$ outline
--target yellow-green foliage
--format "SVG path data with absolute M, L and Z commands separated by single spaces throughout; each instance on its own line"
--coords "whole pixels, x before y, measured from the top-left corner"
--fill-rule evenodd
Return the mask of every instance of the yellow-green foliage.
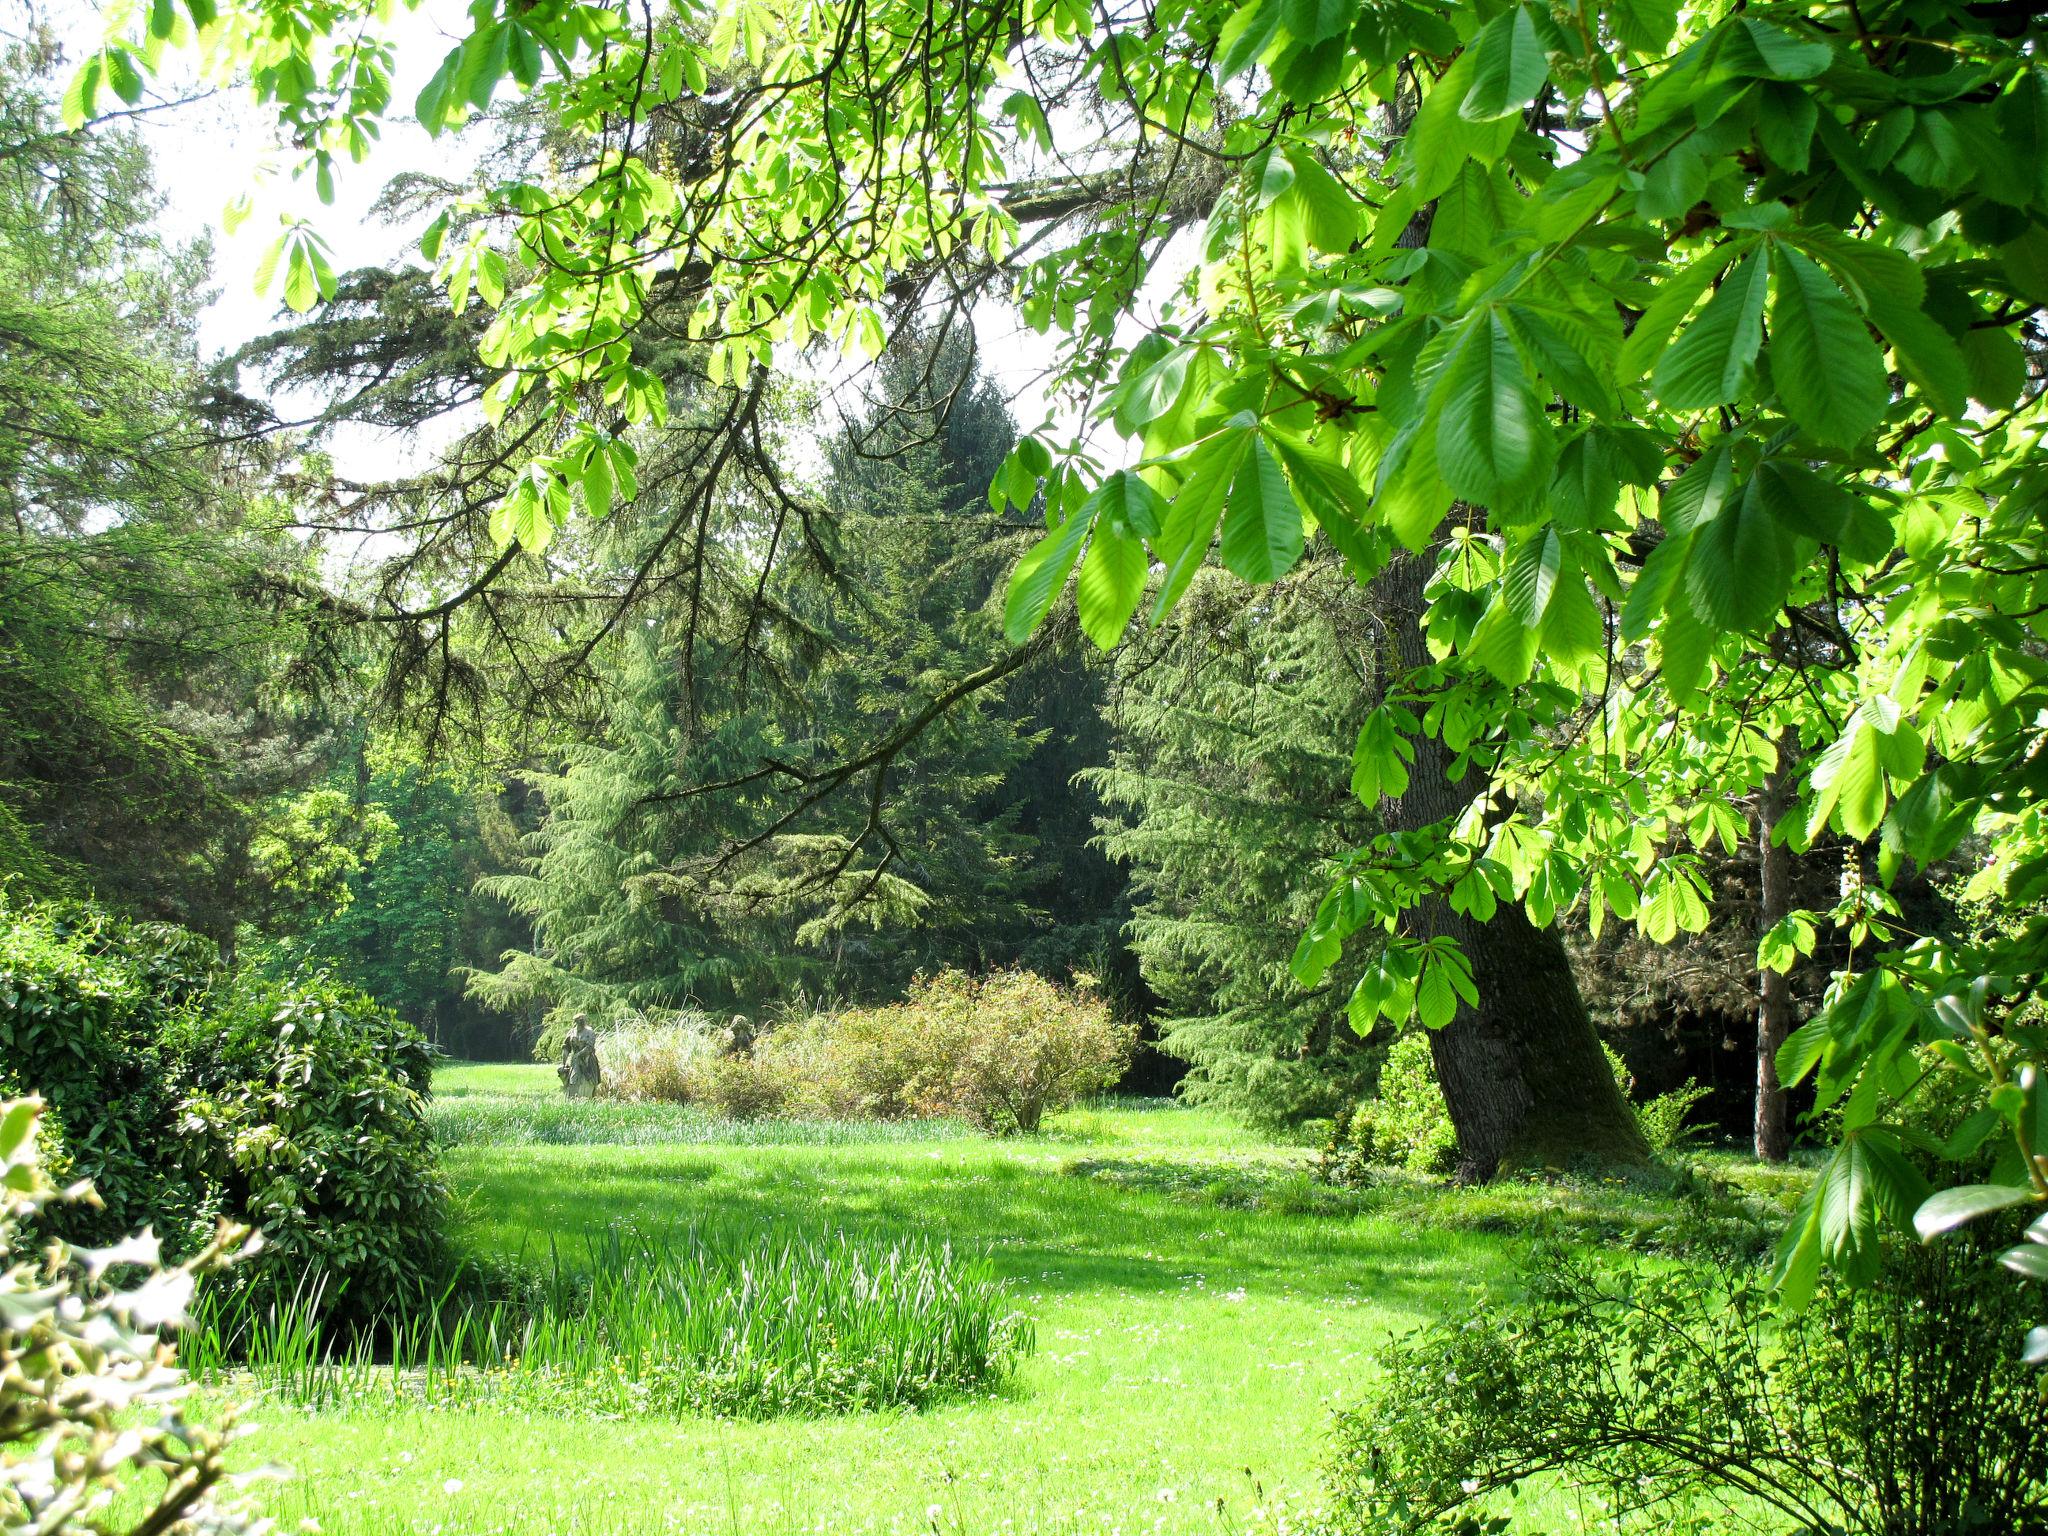
M 1009 969 L 978 979 L 955 970 L 917 979 L 903 1002 L 812 1017 L 772 1030 L 748 1052 L 693 1025 L 675 1024 L 664 1042 L 641 1032 L 616 1032 L 600 1046 L 605 1090 L 624 1098 L 673 1098 L 740 1119 L 768 1116 L 897 1119 L 919 1116 L 958 1117 L 993 1132 L 1036 1131 L 1045 1114 L 1113 1084 L 1126 1069 L 1135 1031 L 1115 1023 L 1091 989 L 1062 987 L 1029 972 Z

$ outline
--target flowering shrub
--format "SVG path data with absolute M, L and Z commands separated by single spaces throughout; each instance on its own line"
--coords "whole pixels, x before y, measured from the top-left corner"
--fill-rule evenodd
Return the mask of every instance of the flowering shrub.
M 174 1268 L 160 1268 L 156 1242 L 146 1234 L 98 1251 L 53 1244 L 39 1262 L 19 1255 L 25 1221 L 58 1200 L 39 1162 L 39 1099 L 0 1100 L 0 1530 L 50 1536 L 224 1536 L 262 1528 L 237 1502 L 220 1500 L 228 1432 L 193 1424 L 179 1405 L 184 1380 L 161 1333 L 180 1324 L 199 1272 L 224 1262 L 246 1232 L 226 1227 L 192 1259 Z M 141 1273 L 127 1288 L 109 1283 L 111 1275 Z

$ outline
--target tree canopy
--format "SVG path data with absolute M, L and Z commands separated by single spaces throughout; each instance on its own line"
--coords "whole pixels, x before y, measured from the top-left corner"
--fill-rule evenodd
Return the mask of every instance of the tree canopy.
M 1867 1273 L 1887 1221 L 1937 1231 L 1980 1210 L 2048 1198 L 2048 1092 L 2035 1084 L 2048 862 L 2039 308 L 2048 298 L 2048 87 L 2031 10 L 1996 4 L 1430 4 L 1409 0 L 911 5 L 900 0 L 738 0 L 706 7 L 482 0 L 414 109 L 434 133 L 523 90 L 543 101 L 571 145 L 548 165 L 451 196 L 424 242 L 456 309 L 485 304 L 486 413 L 520 428 L 523 457 L 489 512 L 501 570 L 632 495 L 633 431 L 671 408 L 639 348 L 679 316 L 711 390 L 745 403 L 772 361 L 817 343 L 876 358 L 894 329 L 1002 292 L 1057 343 L 1058 420 L 1020 440 L 993 493 L 1045 520 L 1009 584 L 1008 635 L 1023 643 L 1074 587 L 1080 625 L 1101 646 L 1171 611 L 1209 560 L 1256 584 L 1282 577 L 1320 537 L 1367 578 L 1398 559 L 1426 559 L 1428 649 L 1360 728 L 1354 786 L 1367 804 L 1399 792 L 1423 736 L 1483 790 L 1435 824 L 1382 831 L 1348 853 L 1294 960 L 1305 981 L 1364 946 L 1352 1015 L 1448 1023 L 1476 994 L 1455 942 L 1413 935 L 1406 916 L 1438 897 L 1474 922 L 1513 902 L 1540 926 L 1571 906 L 1665 939 L 1707 921 L 1697 848 L 1740 835 L 1735 806 L 1792 755 L 1791 803 L 1771 835 L 1796 849 L 1831 831 L 1857 845 L 1832 914 L 1789 914 L 1760 957 L 1782 963 L 1824 916 L 1853 941 L 1826 1008 L 1786 1042 L 1779 1064 L 1838 1115 L 1839 1146 L 1783 1251 L 1782 1279 L 1802 1293 L 1822 1260 Z M 367 149 L 390 103 L 391 43 L 370 0 L 157 0 L 75 77 L 70 119 L 139 94 L 164 45 L 189 32 L 274 106 L 317 192 Z M 1931 1072 L 1966 1086 L 1976 1108 L 1948 1152 L 2006 1148 L 1989 1182 L 1928 1196 L 1895 1110 Z M 1969 934 L 1917 935 L 1900 924 L 1888 882 L 1964 848 L 1993 919 Z M 312 224 L 281 237 L 274 266 L 287 301 L 303 310 L 335 288 Z

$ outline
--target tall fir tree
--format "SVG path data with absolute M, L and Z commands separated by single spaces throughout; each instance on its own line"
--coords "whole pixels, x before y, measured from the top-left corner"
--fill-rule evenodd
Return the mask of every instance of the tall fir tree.
M 986 601 L 1003 573 L 967 488 L 1007 451 L 1014 432 L 1000 400 L 970 373 L 930 434 L 863 422 L 830 445 L 824 495 L 832 511 L 805 531 L 832 581 L 807 581 L 761 561 L 759 542 L 736 538 L 706 552 L 708 573 L 683 600 L 656 605 L 606 649 L 599 667 L 608 695 L 601 734 L 566 750 L 558 772 L 533 776 L 548 811 L 527 841 L 527 866 L 482 883 L 533 925 L 534 942 L 472 980 L 476 995 L 501 1007 L 547 1006 L 545 1050 L 574 1011 L 601 1016 L 686 1006 L 760 1013 L 800 998 L 876 996 L 898 988 L 917 971 L 951 964 L 979 968 L 1016 958 L 1051 925 L 1009 780 L 1041 741 L 992 686 L 944 712 L 889 760 L 874 794 L 832 794 L 784 819 L 807 798 L 789 784 L 810 765 L 840 762 L 916 714 L 945 683 L 993 662 L 1005 649 Z M 669 515 L 656 492 L 616 519 L 606 537 L 628 542 Z
M 1182 1094 L 1263 1125 L 1279 1126 L 1333 1111 L 1370 1089 L 1379 1052 L 1349 1028 L 1344 1007 L 1356 975 L 1339 967 L 1313 989 L 1294 981 L 1288 965 L 1301 932 L 1329 881 L 1326 852 L 1368 835 L 1372 824 L 1350 787 L 1352 741 L 1373 689 L 1373 618 L 1358 585 L 1335 560 L 1314 559 L 1275 587 L 1255 592 L 1217 577 L 1200 578 L 1160 633 L 1120 653 L 1111 716 L 1116 744 L 1108 766 L 1084 775 L 1114 810 L 1101 821 L 1102 846 L 1130 870 L 1135 910 L 1128 929 L 1146 981 L 1163 1002 L 1162 1047 L 1193 1066 Z

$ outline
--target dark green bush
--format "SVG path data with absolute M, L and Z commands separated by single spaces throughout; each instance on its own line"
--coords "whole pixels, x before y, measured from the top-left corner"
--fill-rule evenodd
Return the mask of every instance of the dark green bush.
M 187 1227 L 196 1210 L 180 1170 L 164 1156 L 165 1131 L 175 1118 L 178 1072 L 161 1041 L 167 1014 L 189 979 L 188 965 L 165 958 L 156 928 L 130 928 L 87 907 L 0 907 L 0 1094 L 36 1092 L 50 1105 L 49 1122 L 59 1135 L 65 1176 L 91 1180 L 101 1205 L 67 1204 L 45 1215 L 69 1240 L 103 1244 L 149 1224 L 166 1231 Z
M 278 982 L 224 969 L 207 941 L 167 925 L 129 925 L 88 907 L 0 909 L 0 1089 L 38 1092 L 50 1102 L 67 1173 L 93 1181 L 104 1210 L 67 1206 L 48 1214 L 63 1238 L 94 1243 L 149 1225 L 178 1253 L 202 1246 L 223 1216 L 261 1229 L 266 1247 L 232 1273 L 232 1285 L 258 1292 L 290 1292 L 317 1278 L 327 1306 L 364 1318 L 432 1282 L 444 1264 L 439 1222 L 444 1196 L 425 1108 L 431 1057 L 422 1038 L 363 995 L 320 976 Z
M 432 1287 L 446 1268 L 441 1225 L 445 1195 L 425 1107 L 431 1070 L 431 1054 L 420 1034 L 362 993 L 321 976 L 286 982 L 241 977 L 215 994 L 209 1011 L 181 1019 L 186 1089 L 176 1127 L 186 1164 L 200 1175 L 214 1211 L 254 1225 L 264 1233 L 265 1251 L 233 1275 L 237 1284 L 290 1292 L 306 1277 L 323 1278 L 328 1302 L 354 1316 L 369 1317 Z
M 2018 1353 L 2032 1310 L 2027 1292 L 1971 1242 L 1890 1251 L 1879 1280 L 1860 1289 L 1827 1285 L 1801 1314 L 1776 1308 L 1761 1269 L 1637 1265 L 1613 1269 L 1555 1251 L 1537 1257 L 1522 1298 L 1476 1306 L 1394 1343 L 1382 1379 L 1360 1406 L 1339 1416 L 1330 1479 L 1335 1530 L 1365 1536 L 1486 1529 L 1545 1530 L 1516 1508 L 1517 1495 L 1554 1480 L 1597 1508 L 1603 1529 L 1656 1532 L 1745 1526 L 1767 1511 L 1778 1520 L 1759 1528 L 1875 1536 L 2037 1536 L 2048 1528 L 2048 1422 L 2041 1413 L 2041 1377 Z

